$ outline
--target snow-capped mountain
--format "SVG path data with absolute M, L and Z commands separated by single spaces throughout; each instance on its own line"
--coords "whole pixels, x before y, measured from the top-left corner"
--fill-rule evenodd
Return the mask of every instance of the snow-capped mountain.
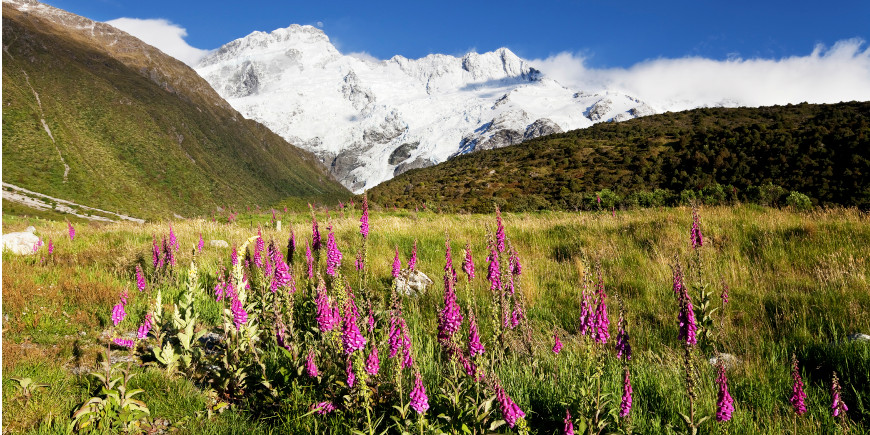
M 223 46 L 203 59 L 195 69 L 240 113 L 264 124 L 290 142 L 316 153 L 342 184 L 358 193 L 410 169 L 433 165 L 458 154 L 516 144 L 538 136 L 589 126 L 596 122 L 619 121 L 653 113 L 653 109 L 641 101 L 620 93 L 587 93 L 562 86 L 505 48 L 481 54 L 471 53 L 461 57 L 435 54 L 414 60 L 399 56 L 381 62 L 341 54 L 322 31 L 312 26 L 293 25 L 270 33 L 256 32 Z

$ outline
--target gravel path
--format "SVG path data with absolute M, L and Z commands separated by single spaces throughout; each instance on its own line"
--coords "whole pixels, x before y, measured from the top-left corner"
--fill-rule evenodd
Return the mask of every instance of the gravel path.
M 41 210 L 54 210 L 90 220 L 113 222 L 120 220 L 132 221 L 140 224 L 145 222 L 144 220 L 117 213 L 78 204 L 32 191 L 8 183 L 2 182 L 3 189 L 2 196 L 3 200 L 19 203 L 34 208 Z M 97 216 L 84 214 L 83 211 L 93 211 L 102 214 L 118 218 L 116 219 L 103 216 Z M 50 201 L 56 202 L 56 206 L 50 203 Z

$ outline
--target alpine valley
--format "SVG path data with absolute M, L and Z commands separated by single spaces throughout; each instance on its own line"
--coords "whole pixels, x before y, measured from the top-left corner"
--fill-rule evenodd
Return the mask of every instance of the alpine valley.
M 652 107 L 637 99 L 617 92 L 590 93 L 560 85 L 506 48 L 481 54 L 471 52 L 461 57 L 433 54 L 416 60 L 398 56 L 382 61 L 340 53 L 322 30 L 311 26 L 292 25 L 269 33 L 257 32 L 226 44 L 203 59 L 195 68 L 223 98 L 246 117 L 262 123 L 288 141 L 316 154 L 343 185 L 359 193 L 406 171 L 431 166 L 461 154 L 513 145 L 535 137 L 587 127 L 599 122 L 620 121 L 655 113 Z

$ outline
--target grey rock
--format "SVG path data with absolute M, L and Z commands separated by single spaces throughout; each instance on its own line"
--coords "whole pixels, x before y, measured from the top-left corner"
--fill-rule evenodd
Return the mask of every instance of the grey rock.
M 34 248 L 40 240 L 39 237 L 30 232 L 24 231 L 26 232 L 20 232 L 8 233 L 3 235 L 3 250 L 7 250 L 17 255 L 30 255 L 34 254 Z
M 371 90 L 361 84 L 358 77 L 352 69 L 343 79 L 342 89 L 341 87 L 342 94 L 352 105 L 356 110 L 361 111 L 371 104 L 375 102 L 375 97 Z
M 564 132 L 558 125 L 548 118 L 540 118 L 526 128 L 523 136 L 523 140 L 528 140 L 542 136 Z
M 852 342 L 857 341 L 870 341 L 870 335 L 865 334 L 861 333 L 854 333 L 847 336 L 847 339 Z
M 400 272 L 400 276 L 395 279 L 395 284 L 397 287 L 398 291 L 406 295 L 415 296 L 424 293 L 428 287 L 434 282 L 421 271 L 417 270 L 412 271 L 408 269 L 405 269 Z
M 517 144 L 523 142 L 524 133 L 520 131 L 511 129 L 503 129 L 497 131 L 487 138 L 477 143 L 474 148 L 474 151 L 486 150 L 499 148 Z
M 232 86 L 227 85 L 226 93 L 233 97 L 244 97 L 256 94 L 259 90 L 259 79 L 254 64 L 249 61 L 245 61 L 240 67 L 231 80 Z
M 396 165 L 408 159 L 411 155 L 411 151 L 415 150 L 419 146 L 419 142 L 414 142 L 412 143 L 405 143 L 396 148 L 390 155 L 388 161 L 389 165 Z
M 732 354 L 728 353 L 720 353 L 715 355 L 708 360 L 709 364 L 714 366 L 718 364 L 719 360 L 721 360 L 727 370 L 730 370 L 736 367 L 740 364 L 740 360 Z
M 400 163 L 402 164 L 398 165 L 394 171 L 394 176 L 397 176 L 412 169 L 416 169 L 428 167 L 433 165 L 432 161 L 419 157 L 411 162 Z
M 228 248 L 229 246 L 228 242 L 227 242 L 223 240 L 212 240 L 208 243 L 210 247 L 221 248 Z
M 589 107 L 584 115 L 593 122 L 597 122 L 603 119 L 606 115 L 612 108 L 613 102 L 609 99 L 602 99 L 595 103 Z

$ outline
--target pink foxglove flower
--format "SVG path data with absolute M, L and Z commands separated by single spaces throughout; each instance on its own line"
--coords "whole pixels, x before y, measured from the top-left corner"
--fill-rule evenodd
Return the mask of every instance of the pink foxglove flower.
M 126 339 L 116 338 L 112 341 L 118 346 L 128 348 L 126 349 L 131 349 L 135 347 L 135 343 L 134 340 Z
M 496 294 L 501 291 L 501 275 L 498 255 L 494 246 L 492 247 L 491 252 L 487 259 L 489 263 L 487 279 L 491 282 L 490 290 Z
M 114 306 L 112 310 L 111 318 L 113 322 L 114 326 L 118 326 L 126 317 L 126 313 L 124 307 L 124 303 L 120 302 Z
M 152 326 L 152 318 L 151 313 L 147 313 L 144 321 L 142 325 L 138 329 L 137 334 L 137 338 L 141 340 L 147 338 L 148 333 L 149 333 Z
M 334 277 L 336 275 L 337 271 L 341 264 L 342 254 L 339 250 L 336 243 L 334 234 L 330 226 L 327 242 L 327 274 Z
M 554 331 L 553 335 L 554 339 L 554 345 L 552 350 L 554 354 L 559 354 L 563 346 L 563 345 L 559 339 L 558 335 Z
M 242 325 L 246 323 L 248 319 L 248 314 L 242 304 L 237 295 L 234 295 L 231 305 L 231 312 L 233 315 L 233 319 L 235 327 L 239 330 Z
M 807 412 L 807 408 L 805 402 L 807 395 L 804 390 L 804 386 L 798 365 L 797 357 L 793 354 L 792 357 L 792 377 L 794 382 L 793 385 L 793 393 L 790 399 L 790 402 L 798 416 L 802 415 Z
M 693 346 L 697 345 L 697 324 L 695 318 L 694 309 L 689 294 L 684 294 L 681 301 L 681 309 L 678 316 L 679 326 L 679 331 L 678 340 L 685 340 L 686 344 Z
M 624 377 L 623 394 L 620 406 L 620 411 L 619 416 L 623 418 L 627 417 L 631 411 L 632 403 L 632 395 L 633 391 L 630 379 L 630 373 L 627 366 L 624 372 Z
M 481 343 L 478 328 L 475 317 L 472 312 L 469 316 L 469 332 L 468 347 L 469 355 L 473 358 L 479 355 L 482 355 L 485 351 L 484 345 Z
M 69 237 L 71 241 L 74 241 L 75 233 L 76 233 L 74 228 L 70 222 L 66 222 L 68 223 L 68 231 Z
M 315 378 L 319 376 L 320 373 L 316 364 L 314 350 L 309 350 L 306 361 L 305 369 L 309 377 Z
M 393 278 L 397 278 L 400 276 L 401 268 L 401 261 L 400 261 L 398 248 L 396 245 L 394 261 L 393 263 L 392 274 Z
M 336 409 L 335 405 L 330 402 L 324 401 L 311 406 L 311 411 L 316 411 L 320 415 L 325 415 L 329 413 L 334 412 Z
M 410 394 L 410 407 L 415 410 L 419 414 L 424 414 L 429 408 L 428 399 L 425 388 L 422 382 L 421 375 L 418 370 L 415 374 L 414 386 Z
M 728 390 L 726 372 L 724 363 L 720 362 L 718 365 L 718 375 L 716 381 L 718 385 L 717 405 L 716 420 L 720 422 L 728 421 L 732 418 L 732 414 L 734 410 L 733 404 L 733 400 Z
M 137 264 L 136 269 L 136 273 L 137 287 L 140 292 L 144 291 L 146 287 L 146 283 L 145 280 L 141 266 Z
M 178 244 L 177 239 L 174 232 L 172 224 L 170 222 L 169 242 L 169 246 L 173 248 L 177 251 L 178 249 Z
M 414 271 L 416 267 L 417 259 L 417 241 L 415 240 L 411 256 L 408 262 L 408 269 L 412 271 Z
M 831 391 L 832 397 L 832 403 L 831 408 L 833 417 L 845 416 L 845 414 L 848 410 L 847 406 L 841 397 L 841 387 L 838 380 L 837 373 L 834 371 L 833 376 Z
M 239 264 L 239 261 L 238 254 L 236 246 L 233 246 L 231 253 L 231 262 L 232 266 L 235 266 Z
M 329 298 L 326 291 L 325 285 L 319 285 L 317 291 L 317 295 L 315 299 L 316 307 L 316 318 L 319 330 L 323 333 L 333 330 L 340 320 L 335 318 L 335 314 L 333 309 L 330 304 Z
M 344 353 L 349 355 L 355 351 L 363 349 L 365 347 L 367 340 L 361 334 L 357 324 L 357 315 L 351 307 L 352 302 L 350 302 L 345 306 L 343 323 L 342 338 Z
M 496 393 L 496 398 L 499 403 L 500 410 L 505 420 L 512 429 L 518 420 L 525 417 L 525 414 L 505 391 L 500 384 L 496 383 L 495 387 Z
M 360 232 L 364 240 L 368 237 L 369 233 L 369 211 L 367 199 L 367 196 L 364 195 L 363 200 L 362 211 L 362 215 L 360 219 Z
M 312 251 L 318 251 L 321 247 L 321 239 L 319 231 L 318 223 L 316 218 L 312 217 Z
M 498 206 L 496 206 L 496 216 L 497 224 L 496 235 L 496 239 L 497 247 L 499 252 L 505 252 L 505 240 L 506 236 L 501 214 Z
M 629 342 L 629 335 L 626 328 L 626 321 L 624 317 L 624 312 L 621 311 L 618 323 L 618 331 L 615 345 L 617 358 L 622 358 L 627 361 L 631 361 L 631 346 Z
M 367 359 L 365 369 L 368 374 L 372 376 L 376 376 L 379 372 L 380 362 L 378 355 L 378 351 L 377 347 L 373 347 Z
M 575 435 L 573 423 L 569 410 L 566 409 L 566 416 L 564 420 L 564 424 L 563 435 Z
M 352 360 L 349 356 L 346 360 L 346 373 L 347 385 L 349 388 L 353 388 L 356 382 L 356 376 L 353 370 L 352 364 Z
M 204 240 L 201 233 L 200 233 L 199 237 L 199 241 L 197 247 L 198 254 L 199 253 L 201 253 L 203 248 L 204 248 Z
M 52 256 L 54 248 L 53 241 L 50 237 L 48 245 L 48 254 Z
M 470 244 L 467 243 L 465 247 L 465 256 L 462 268 L 466 274 L 469 280 L 475 278 L 475 271 Z

